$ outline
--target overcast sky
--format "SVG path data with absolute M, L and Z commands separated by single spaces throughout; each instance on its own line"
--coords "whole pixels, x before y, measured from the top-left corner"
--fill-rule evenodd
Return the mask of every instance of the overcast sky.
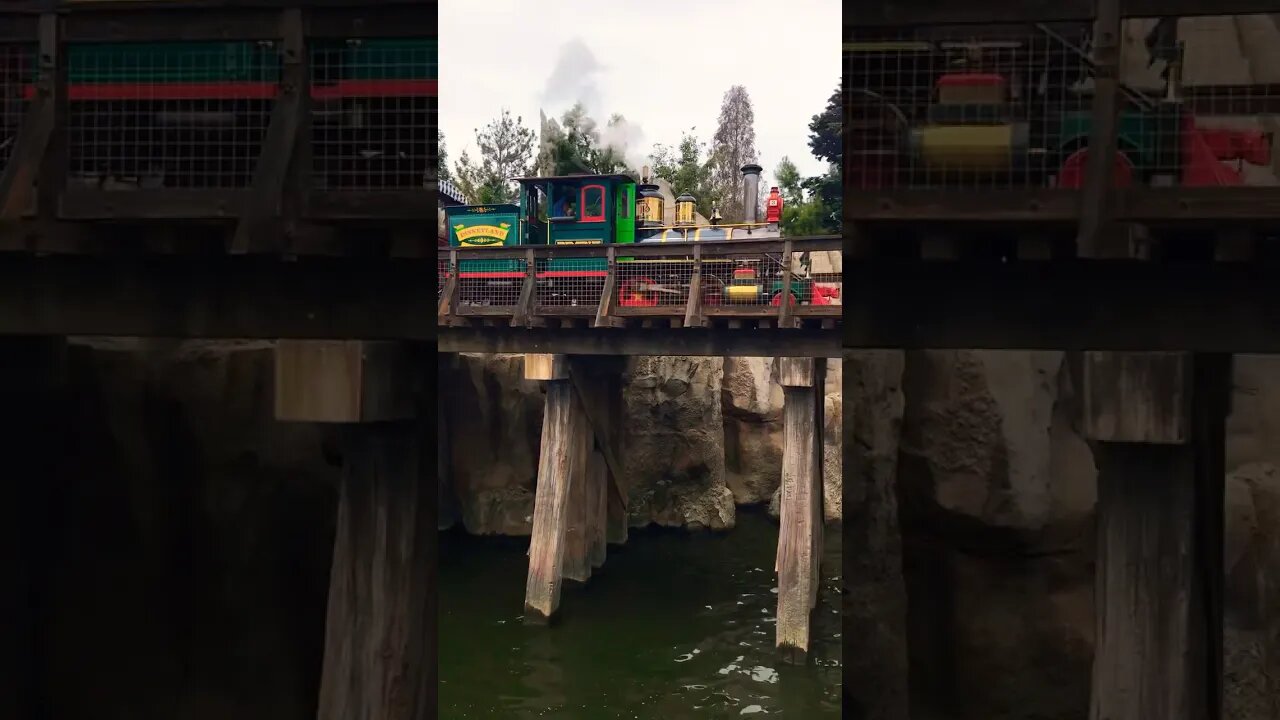
M 807 147 L 809 121 L 822 109 L 840 81 L 840 3 L 835 0 L 650 0 L 632 3 L 591 0 L 443 0 L 439 3 L 440 75 L 439 121 L 452 162 L 466 149 L 475 156 L 474 131 L 508 109 L 536 133 L 539 108 L 554 118 L 580 100 L 601 125 L 615 112 L 628 119 L 627 153 L 630 160 L 647 157 L 654 143 L 677 144 L 683 130 L 694 126 L 699 137 L 708 143 L 715 130 L 723 93 L 733 84 L 744 84 L 753 102 L 758 159 L 770 181 L 779 158 L 789 155 L 806 177 L 826 170 Z

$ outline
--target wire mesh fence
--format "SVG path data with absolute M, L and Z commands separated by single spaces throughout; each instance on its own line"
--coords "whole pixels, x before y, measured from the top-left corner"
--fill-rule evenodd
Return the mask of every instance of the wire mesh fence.
M 429 129 L 434 126 L 435 114 L 436 42 L 432 38 L 396 40 L 380 39 L 354 39 L 319 43 L 311 50 L 312 76 L 314 182 L 319 189 L 370 190 L 424 189 L 435 163 Z
M 34 94 L 37 71 L 35 45 L 0 45 L 0 165 L 7 163 L 12 154 L 28 99 Z
M 858 33 L 845 43 L 847 126 L 849 141 L 846 181 L 862 188 L 919 188 L 980 189 L 1047 186 L 1051 184 L 1073 149 L 1088 138 L 1091 83 L 1086 27 L 984 26 L 980 31 L 972 27 L 879 28 Z
M 1120 186 L 1189 187 L 1221 187 L 1277 184 L 1274 144 L 1280 103 L 1280 28 L 1271 14 L 1188 18 L 1132 19 L 1125 22 L 1121 46 L 1120 78 L 1125 91 L 1118 129 L 1118 154 L 1115 160 L 1116 183 Z
M 69 182 L 107 190 L 177 188 L 210 189 L 249 186 L 278 90 L 280 59 L 277 44 L 269 41 L 195 43 L 108 43 L 72 45 L 68 52 L 68 86 Z
M 1080 189 L 1094 122 L 1092 107 L 1096 86 L 1095 43 L 1093 23 L 1043 23 L 1039 24 L 853 29 L 845 40 L 845 183 L 855 189 L 977 190 L 1036 188 Z M 1275 143 L 1277 113 L 1280 108 L 1280 32 L 1275 15 L 1232 16 L 1125 20 L 1120 41 L 1118 153 L 1111 161 L 1118 186 L 1189 187 L 1277 184 Z
M 692 258 L 682 256 L 670 258 L 647 258 L 623 259 L 618 262 L 614 304 L 623 311 L 641 308 L 670 308 L 674 315 L 687 305 L 695 264 Z
M 487 307 L 515 307 L 518 303 L 526 272 L 527 265 L 525 259 L 499 259 L 485 260 L 461 259 L 458 263 L 458 302 L 460 306 Z

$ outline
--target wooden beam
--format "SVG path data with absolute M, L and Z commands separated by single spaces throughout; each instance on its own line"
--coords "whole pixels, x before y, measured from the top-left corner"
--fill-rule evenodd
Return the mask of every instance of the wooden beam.
M 958 24 L 989 24 L 998 18 L 1001 23 L 1030 23 L 1060 21 L 1090 22 L 1099 12 L 1094 0 L 990 0 L 981 6 L 945 2 L 941 0 L 893 0 L 879 3 L 860 2 L 846 3 L 843 21 L 845 27 L 935 25 Z M 1205 0 L 1122 0 L 1120 11 L 1123 17 L 1206 16 L 1272 13 L 1280 11 L 1275 0 L 1225 0 L 1219 3 L 1212 3 Z
M 537 279 L 536 274 L 536 263 L 534 252 L 531 248 L 525 250 L 525 276 L 517 303 L 510 324 L 512 328 L 523 327 L 530 327 L 536 300 Z
M 40 16 L 37 54 L 38 70 L 35 95 L 23 116 L 12 152 L 0 177 L 0 221 L 13 221 L 31 209 L 36 179 L 45 157 L 56 122 L 59 93 L 65 91 L 65 83 L 58 83 L 61 49 L 59 17 L 55 14 L 49 13 Z
M 548 621 L 558 609 L 566 540 L 570 491 L 574 469 L 578 466 L 577 455 L 587 448 L 580 438 L 588 432 L 586 420 L 569 381 L 556 380 L 548 382 L 529 556 L 529 566 L 526 586 L 525 617 L 533 621 Z
M 1077 238 L 1078 254 L 1083 257 L 1127 256 L 1127 246 L 1116 247 L 1119 239 L 1114 231 L 1114 160 L 1118 152 L 1120 97 L 1119 67 L 1122 26 L 1119 0 L 1097 0 L 1098 16 L 1093 44 L 1094 88 L 1091 129 L 1082 195 L 1081 215 Z
M 787 238 L 784 242 L 784 248 L 782 254 L 782 268 L 781 299 L 777 315 L 778 329 L 790 329 L 794 327 L 793 309 L 790 296 L 792 287 L 792 264 L 794 247 L 791 240 Z
M 562 577 L 582 583 L 590 579 L 592 568 L 589 529 L 590 515 L 595 499 L 589 487 L 591 479 L 589 462 L 594 444 L 590 431 L 584 431 L 566 440 L 576 445 L 570 451 L 572 463 L 565 516 L 565 535 L 562 565 Z
M 436 493 L 429 479 L 427 440 L 417 422 L 345 427 L 343 438 L 343 467 L 329 595 L 319 699 L 318 720 L 349 720 L 353 718 L 379 718 L 385 720 L 419 720 L 434 714 L 436 679 Z
M 622 320 L 613 316 L 617 283 L 617 265 L 615 253 L 617 249 L 611 243 L 608 247 L 607 264 L 607 273 L 594 321 L 594 327 L 601 328 L 618 326 Z
M 448 275 L 438 305 L 437 317 L 447 318 L 456 312 L 459 292 L 459 272 L 456 251 L 451 250 L 449 254 Z
M 278 250 L 283 248 L 283 228 L 280 222 L 286 182 L 297 145 L 298 130 L 305 109 L 309 113 L 309 102 L 304 109 L 304 100 L 310 100 L 310 60 L 308 46 L 305 40 L 302 10 L 297 7 L 281 10 L 279 21 L 279 32 L 282 39 L 282 57 L 280 87 L 256 162 L 249 195 L 243 207 L 230 248 L 232 253 L 245 253 L 261 249 Z
M 1087 437 L 1100 441 L 1154 444 L 1185 444 L 1190 438 L 1191 360 L 1187 353 L 1136 353 L 1086 352 L 1084 359 L 1084 431 Z
M 702 245 L 694 245 L 693 266 L 691 275 L 683 322 L 683 326 L 687 328 L 694 327 L 705 327 L 707 321 L 702 312 Z
M 586 521 L 588 558 L 592 568 L 598 568 L 604 565 L 607 554 L 607 539 L 606 534 L 608 513 L 607 509 L 610 498 L 607 486 L 609 472 L 603 454 L 597 449 L 592 452 L 588 461 L 586 480 L 588 489 L 587 500 L 587 517 Z
M 823 401 L 825 393 L 821 382 L 825 360 L 807 361 L 814 366 L 812 382 L 809 386 L 784 387 L 784 439 L 779 540 L 777 553 L 778 599 L 776 643 L 784 661 L 801 665 L 806 661 L 810 645 L 810 618 L 816 599 L 821 548 L 822 516 Z
M 542 381 L 563 380 L 569 379 L 569 369 L 568 358 L 561 354 L 551 354 L 529 353 L 524 355 L 524 376 L 526 380 Z
M 284 421 L 332 423 L 366 423 L 408 419 L 415 415 L 411 385 L 411 365 L 407 348 L 403 343 L 389 342 L 314 340 L 279 340 L 275 350 L 275 418 Z
M 576 357 L 570 359 L 569 375 L 579 400 L 582 404 L 589 424 L 596 440 L 596 446 L 602 454 L 610 477 L 609 491 L 624 513 L 628 510 L 629 503 L 623 484 L 622 465 L 618 462 L 615 451 L 617 436 L 611 428 L 609 407 L 621 401 L 620 383 L 607 381 L 608 379 L 592 372 L 587 358 Z
M 1086 358 L 1085 392 L 1092 416 L 1110 416 L 1113 420 L 1085 422 L 1098 467 L 1097 640 L 1094 662 L 1091 719 L 1096 720 L 1136 720 L 1154 717 L 1182 720 L 1221 717 L 1221 639 L 1222 527 L 1223 449 L 1228 381 L 1221 367 L 1171 355 L 1146 358 L 1115 354 Z M 1129 409 L 1128 404 L 1147 404 L 1146 408 Z M 1194 391 L 1190 403 L 1180 399 Z

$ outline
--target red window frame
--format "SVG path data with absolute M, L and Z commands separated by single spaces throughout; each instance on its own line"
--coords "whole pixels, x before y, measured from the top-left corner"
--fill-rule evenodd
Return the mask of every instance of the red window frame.
M 579 222 L 604 222 L 606 219 L 607 197 L 606 187 L 596 184 L 584 186 L 581 191 L 580 196 Z M 598 215 L 587 215 L 587 196 L 588 190 L 597 189 L 600 191 L 600 210 Z

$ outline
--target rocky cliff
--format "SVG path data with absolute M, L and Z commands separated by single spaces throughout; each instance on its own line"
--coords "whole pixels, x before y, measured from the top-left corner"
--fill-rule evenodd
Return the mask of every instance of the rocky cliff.
M 736 505 L 768 503 L 776 509 L 782 461 L 782 389 L 777 383 L 771 358 L 638 357 L 629 359 L 623 379 L 624 435 L 621 454 L 633 525 L 722 529 L 733 527 Z M 531 525 L 543 396 L 542 384 L 523 380 L 522 356 L 460 355 L 445 371 L 443 386 L 450 409 L 451 494 L 458 510 L 457 517 L 469 532 L 480 534 L 528 534 Z M 824 480 L 824 505 L 827 519 L 838 520 L 841 515 L 841 374 L 839 361 L 831 360 L 827 372 Z

